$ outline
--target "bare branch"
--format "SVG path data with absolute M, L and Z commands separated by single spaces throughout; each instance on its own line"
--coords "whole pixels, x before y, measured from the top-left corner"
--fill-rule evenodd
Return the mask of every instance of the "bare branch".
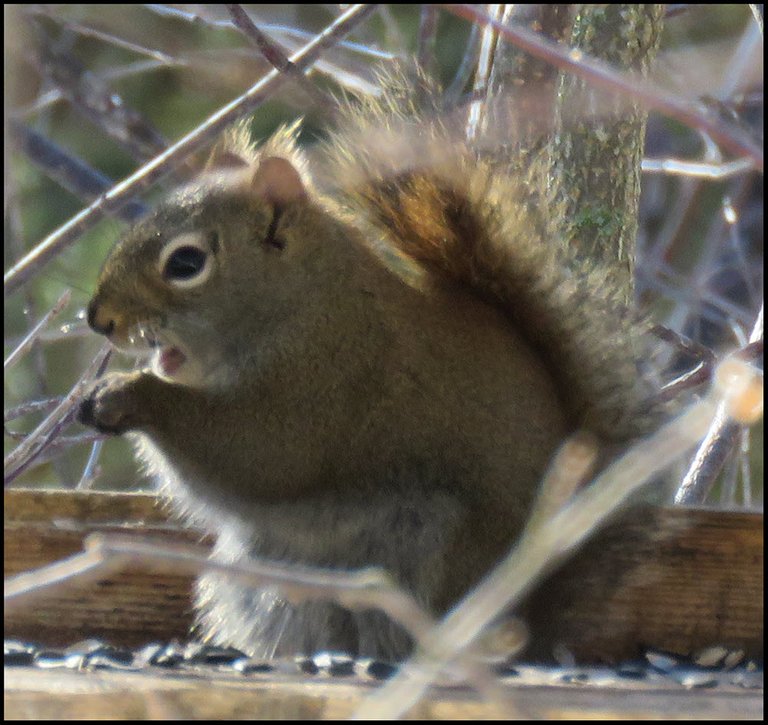
M 595 85 L 640 101 L 646 109 L 653 109 L 684 124 L 708 134 L 731 152 L 749 157 L 755 169 L 763 170 L 763 151 L 747 133 L 737 125 L 706 114 L 695 104 L 683 100 L 636 75 L 617 72 L 609 65 L 581 53 L 576 53 L 555 43 L 548 41 L 529 31 L 504 25 L 475 6 L 463 5 L 443 5 L 447 11 L 475 22 L 493 27 L 511 42 L 563 70 L 568 70 Z
M 104 440 L 97 440 L 93 442 L 90 455 L 81 475 L 81 477 L 76 486 L 76 490 L 86 490 L 91 487 L 96 475 L 98 460 L 103 447 Z
M 253 43 L 264 57 L 274 68 L 296 80 L 316 104 L 332 115 L 336 112 L 336 105 L 332 99 L 315 86 L 303 72 L 297 69 L 280 47 L 280 46 L 271 40 L 267 34 L 261 31 L 240 4 L 227 4 L 226 6 L 235 24 Z
M 434 75 L 436 63 L 435 50 L 437 34 L 437 21 L 438 15 L 437 8 L 431 4 L 421 4 L 417 49 L 417 61 L 420 67 L 425 71 L 428 76 Z
M 4 414 L 4 422 L 8 422 L 17 418 L 33 413 L 53 408 L 62 401 L 62 397 L 56 397 L 47 399 L 27 402 L 6 410 Z
M 677 159 L 653 159 L 647 158 L 642 161 L 641 169 L 645 173 L 660 173 L 698 178 L 704 178 L 718 180 L 753 170 L 752 160 L 743 158 L 729 162 L 715 163 L 691 162 Z
M 71 290 L 66 290 L 59 298 L 52 308 L 37 322 L 25 337 L 9 355 L 4 361 L 4 372 L 10 370 L 25 354 L 39 337 L 42 330 L 50 324 L 51 320 L 55 318 L 64 308 L 69 302 L 71 298 Z
M 32 5 L 27 7 L 26 12 L 43 16 L 49 18 L 62 27 L 86 37 L 92 37 L 110 44 L 138 54 L 147 56 L 152 59 L 163 64 L 173 63 L 173 59 L 160 51 L 142 46 L 108 32 L 78 22 L 61 20 L 52 10 L 52 6 L 40 5 Z
M 675 495 L 674 502 L 678 504 L 693 504 L 702 502 L 711 490 L 725 462 L 738 441 L 742 425 L 732 421 L 724 402 L 719 408 L 692 462 Z M 763 307 L 762 305 L 750 337 L 750 343 L 760 342 L 763 338 Z
M 76 384 L 62 401 L 37 427 L 24 441 L 6 456 L 4 463 L 4 479 L 6 485 L 19 476 L 52 441 L 65 426 L 69 424 L 75 412 L 75 407 L 79 402 L 83 393 L 90 383 L 102 373 L 111 355 L 112 348 L 109 343 L 105 343 L 99 352 L 83 373 Z
M 107 85 L 103 78 L 98 78 L 87 72 L 83 65 L 73 53 L 52 42 L 40 24 L 35 23 L 39 36 L 39 51 L 45 75 L 53 81 L 58 89 L 71 103 L 73 108 L 91 123 L 128 150 L 136 159 L 148 159 L 167 148 L 167 141 L 145 115 L 128 106 L 116 91 Z
M 85 200 L 90 201 L 109 190 L 115 182 L 65 151 L 44 136 L 16 121 L 11 120 L 9 128 L 18 141 L 22 149 L 34 163 L 40 167 L 48 176 L 56 181 L 63 187 Z M 115 213 L 118 217 L 129 223 L 133 223 L 147 212 L 147 207 L 137 199 L 133 199 Z

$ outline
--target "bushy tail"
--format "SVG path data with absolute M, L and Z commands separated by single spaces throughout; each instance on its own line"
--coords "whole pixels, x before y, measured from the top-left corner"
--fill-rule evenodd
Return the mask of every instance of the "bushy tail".
M 347 205 L 382 242 L 424 265 L 435 274 L 446 275 L 467 286 L 487 301 L 500 307 L 535 346 L 556 381 L 575 426 L 584 426 L 607 440 L 622 441 L 641 433 L 653 419 L 647 407 L 652 387 L 639 370 L 650 349 L 646 328 L 629 310 L 608 272 L 574 259 L 545 235 L 541 215 L 547 211 L 535 208 L 535 197 L 528 185 L 509 177 L 501 163 L 471 148 L 450 130 L 450 118 L 413 120 L 414 103 L 395 94 L 378 101 L 367 101 L 363 109 L 348 108 L 346 124 L 328 147 L 332 158 L 330 173 Z

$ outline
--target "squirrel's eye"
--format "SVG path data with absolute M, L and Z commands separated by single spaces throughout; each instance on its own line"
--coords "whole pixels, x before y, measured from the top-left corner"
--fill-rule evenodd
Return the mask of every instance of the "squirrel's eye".
M 181 234 L 168 242 L 161 250 L 157 264 L 157 269 L 161 277 L 172 286 L 178 288 L 190 288 L 205 284 L 213 269 L 216 252 L 218 248 L 218 237 L 209 235 L 205 236 L 200 232 L 190 232 Z
M 163 271 L 163 275 L 166 279 L 173 280 L 189 280 L 200 274 L 205 267 L 207 256 L 206 252 L 199 248 L 191 246 L 184 246 L 175 250 L 169 257 L 165 264 Z

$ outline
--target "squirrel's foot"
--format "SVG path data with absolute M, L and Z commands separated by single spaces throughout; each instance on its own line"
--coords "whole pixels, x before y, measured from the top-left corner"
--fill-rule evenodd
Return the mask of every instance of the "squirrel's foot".
M 115 373 L 106 376 L 96 381 L 91 389 L 84 394 L 77 413 L 78 422 L 94 428 L 102 433 L 119 435 L 138 426 L 139 421 L 138 411 L 135 405 L 135 397 L 131 392 L 135 376 L 129 374 Z

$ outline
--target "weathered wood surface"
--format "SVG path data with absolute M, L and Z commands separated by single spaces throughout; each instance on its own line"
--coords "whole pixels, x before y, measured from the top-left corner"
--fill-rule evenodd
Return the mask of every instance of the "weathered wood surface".
M 552 641 L 560 642 L 581 661 L 617 662 L 642 655 L 647 649 L 660 649 L 684 655 L 717 645 L 744 650 L 748 657 L 763 659 L 763 515 L 684 508 L 645 509 L 627 511 L 621 519 L 596 535 L 535 592 L 528 613 L 529 622 Z
M 671 533 L 659 541 L 617 551 L 601 546 L 602 533 L 590 546 L 595 556 L 604 556 L 612 562 L 602 570 L 604 577 L 618 577 L 619 586 L 606 601 L 586 601 L 574 604 L 562 626 L 570 631 L 565 644 L 583 661 L 634 657 L 644 648 L 656 648 L 686 654 L 714 644 L 743 649 L 749 657 L 763 657 L 763 515 L 670 508 L 659 513 Z M 15 608 L 5 616 L 5 635 L 54 646 L 68 645 L 86 638 L 99 638 L 114 644 L 134 647 L 152 641 L 187 639 L 192 620 L 190 600 L 191 577 L 154 573 L 131 568 L 87 584 L 65 583 L 35 599 L 32 606 Z M 163 509 L 151 495 L 28 491 L 6 491 L 5 500 L 4 563 L 6 576 L 32 569 L 81 551 L 83 537 L 94 531 L 110 531 L 199 544 L 202 535 L 171 524 Z M 567 599 L 569 588 L 560 586 L 555 596 Z M 570 581 L 581 581 L 576 561 Z
M 116 645 L 135 647 L 154 641 L 188 638 L 192 622 L 191 595 L 192 578 L 132 569 L 106 575 L 93 584 L 65 583 L 35 599 L 32 608 L 24 607 L 6 614 L 4 630 L 6 636 L 54 646 L 65 646 L 87 638 L 99 638 Z M 157 497 L 147 494 L 85 493 L 37 490 L 11 490 L 5 492 L 4 571 L 6 577 L 40 567 L 82 551 L 84 537 L 95 532 L 112 532 L 177 542 L 200 543 L 201 533 L 184 529 L 172 521 Z
M 81 673 L 14 668 L 5 671 L 5 716 L 9 719 L 277 719 L 308 720 L 348 718 L 376 685 L 342 681 L 311 681 L 307 678 L 267 675 L 241 677 L 102 672 Z M 658 688 L 631 682 L 614 687 L 539 685 L 528 686 L 504 685 L 505 703 L 488 703 L 463 686 L 434 688 L 408 715 L 409 719 L 447 720 L 458 719 L 606 719 L 728 720 L 763 719 L 762 691 L 745 691 L 735 687 L 687 690 L 681 686 Z

